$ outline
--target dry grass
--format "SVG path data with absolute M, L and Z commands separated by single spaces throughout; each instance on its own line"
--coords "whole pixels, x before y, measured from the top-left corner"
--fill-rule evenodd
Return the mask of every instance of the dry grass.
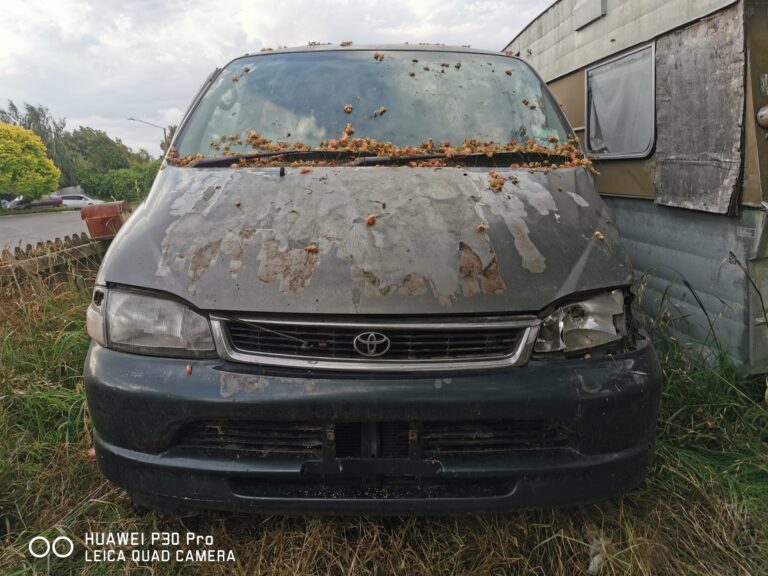
M 599 574 L 676 575 L 754 575 L 768 573 L 768 432 L 762 382 L 745 378 L 724 360 L 717 366 L 690 364 L 661 342 L 666 376 L 657 465 L 644 487 L 622 497 L 576 508 L 484 516 L 433 518 L 303 517 L 264 517 L 217 514 L 184 522 L 137 514 L 122 491 L 104 481 L 87 455 L 91 441 L 80 373 L 88 342 L 83 329 L 84 309 L 89 296 L 90 273 L 87 269 L 50 279 L 23 283 L 4 282 L 0 292 L 0 574 L 374 574 L 586 574 L 591 560 L 600 553 Z M 79 540 L 74 558 L 47 563 L 30 557 L 26 548 L 32 536 L 66 534 L 78 539 L 87 532 L 132 531 L 193 531 L 214 536 L 216 547 L 234 550 L 236 563 L 100 564 L 84 562 L 84 544 Z

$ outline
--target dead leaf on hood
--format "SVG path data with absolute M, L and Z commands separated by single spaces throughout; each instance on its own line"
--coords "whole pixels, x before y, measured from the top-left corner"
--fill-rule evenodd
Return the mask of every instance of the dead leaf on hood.
M 489 172 L 489 184 L 490 188 L 496 191 L 501 191 L 506 181 L 505 177 L 500 175 L 494 171 Z

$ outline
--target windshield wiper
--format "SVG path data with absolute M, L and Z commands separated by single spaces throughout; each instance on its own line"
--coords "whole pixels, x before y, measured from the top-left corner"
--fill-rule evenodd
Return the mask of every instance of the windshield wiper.
M 499 151 L 490 156 L 482 152 L 448 155 L 441 153 L 423 154 L 391 157 L 385 156 L 365 156 L 357 158 L 352 162 L 353 166 L 404 164 L 411 162 L 427 161 L 437 159 L 446 159 L 452 161 L 461 162 L 464 166 L 504 167 L 514 163 L 548 162 L 556 164 L 566 163 L 568 160 L 565 156 L 536 152 L 516 151 L 518 152 Z
M 344 150 L 285 150 L 205 158 L 203 158 L 188 166 L 195 167 L 228 167 L 242 159 L 274 159 L 274 166 L 279 166 L 282 161 L 326 161 L 342 163 L 346 162 L 353 166 L 390 165 L 402 165 L 410 163 L 439 159 L 460 163 L 465 166 L 492 167 L 505 167 L 515 163 L 521 164 L 535 162 L 559 164 L 569 162 L 565 156 L 536 152 L 519 151 L 515 152 L 499 151 L 490 156 L 482 152 L 448 155 L 441 153 L 431 153 L 400 156 L 370 156 L 363 152 Z
M 280 160 L 286 160 L 295 161 L 299 160 L 310 161 L 320 160 L 329 161 L 334 161 L 351 160 L 360 157 L 362 153 L 343 150 L 286 150 L 280 151 L 244 154 L 216 157 L 203 158 L 190 165 L 192 167 L 228 167 L 241 159 L 274 158 L 276 162 Z

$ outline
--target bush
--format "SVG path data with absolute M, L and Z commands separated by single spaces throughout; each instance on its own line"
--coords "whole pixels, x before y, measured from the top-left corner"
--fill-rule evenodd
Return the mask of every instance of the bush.
M 114 169 L 101 173 L 88 169 L 81 170 L 78 175 L 79 182 L 86 194 L 90 196 L 107 200 L 125 200 L 131 202 L 140 202 L 147 196 L 159 168 L 160 160 L 149 163 L 135 164 L 128 168 Z
M 18 126 L 0 123 L 0 192 L 9 192 L 35 198 L 56 190 L 60 175 L 60 171 L 46 155 L 46 149 L 41 139 L 31 131 Z

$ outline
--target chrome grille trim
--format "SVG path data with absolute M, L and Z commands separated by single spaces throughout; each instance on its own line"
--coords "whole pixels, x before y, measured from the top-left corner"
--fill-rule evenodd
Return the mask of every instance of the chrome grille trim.
M 534 317 L 506 319 L 496 318 L 441 322 L 378 322 L 372 321 L 367 322 L 326 320 L 286 320 L 236 316 L 226 317 L 214 314 L 210 317 L 216 347 L 221 358 L 236 362 L 289 368 L 352 371 L 391 372 L 422 372 L 496 369 L 523 365 L 528 361 L 538 334 L 540 320 Z M 226 323 L 232 321 L 270 326 L 290 325 L 303 326 L 356 328 L 361 330 L 378 331 L 393 329 L 482 329 L 491 326 L 496 329 L 508 328 L 521 330 L 519 341 L 513 352 L 505 356 L 500 356 L 459 359 L 408 360 L 366 359 L 330 359 L 317 357 L 268 353 L 244 352 L 234 346 L 227 332 Z

